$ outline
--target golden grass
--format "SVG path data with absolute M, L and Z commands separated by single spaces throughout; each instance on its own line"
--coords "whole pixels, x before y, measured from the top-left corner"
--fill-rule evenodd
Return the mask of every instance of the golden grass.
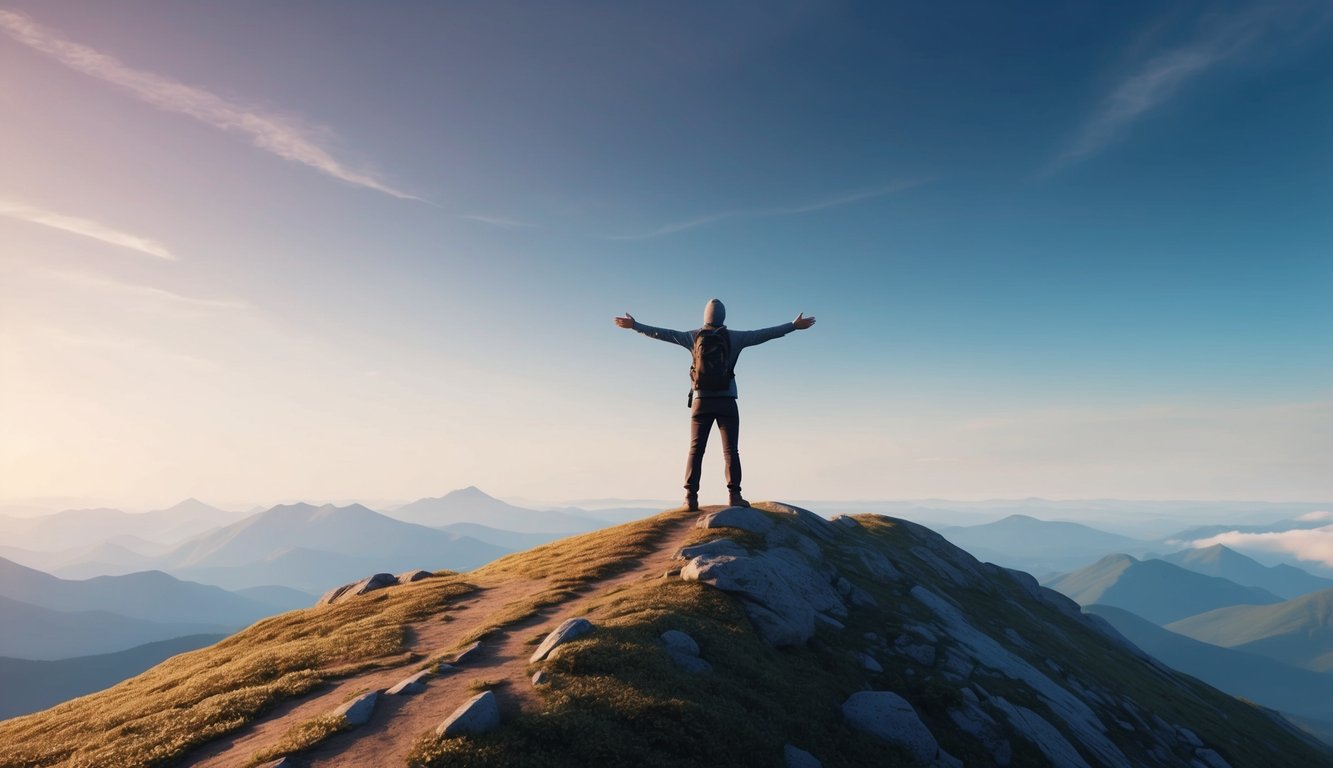
M 283 700 L 309 693 L 322 683 L 378 664 L 404 662 L 406 625 L 445 610 L 451 601 L 476 589 L 456 575 L 391 588 L 340 604 L 293 611 L 265 619 L 213 646 L 173 657 L 144 673 L 108 689 L 64 703 L 46 711 L 0 723 L 0 767 L 35 768 L 54 765 L 105 768 L 159 766 L 176 762 L 191 748 L 238 729 Z
M 669 511 L 652 517 L 549 543 L 527 551 L 503 557 L 472 572 L 470 576 L 477 580 L 489 578 L 510 579 L 516 577 L 534 579 L 553 578 L 553 586 L 574 587 L 605 578 L 632 567 L 642 558 L 653 552 L 669 526 L 694 514 L 680 511 Z
M 246 765 L 254 766 L 306 750 L 332 735 L 349 728 L 345 715 L 326 714 L 311 719 L 293 726 L 279 742 L 268 748 L 259 751 L 252 755 Z

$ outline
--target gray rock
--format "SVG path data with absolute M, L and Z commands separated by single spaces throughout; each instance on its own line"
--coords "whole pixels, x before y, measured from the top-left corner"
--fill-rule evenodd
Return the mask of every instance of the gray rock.
M 531 682 L 533 686 L 549 685 L 551 680 L 552 675 L 545 670 L 539 670 L 531 677 Z
M 900 653 L 921 665 L 927 667 L 933 666 L 936 658 L 936 652 L 934 647 L 923 643 L 910 643 L 905 645 L 898 645 L 897 649 Z M 967 675 L 959 675 L 965 678 L 970 674 L 970 669 Z
M 937 758 L 931 765 L 935 768 L 965 768 L 964 762 L 960 759 L 948 753 L 941 748 Z
M 971 659 L 959 651 L 951 649 L 945 652 L 941 667 L 943 671 L 954 675 L 961 679 L 969 679 L 975 670 L 975 665 Z
M 663 632 L 660 638 L 669 651 L 696 657 L 700 655 L 700 649 L 696 641 L 688 634 L 682 631 L 672 629 Z
M 1230 764 L 1222 756 L 1212 749 L 1204 748 L 1197 748 L 1194 753 L 1196 760 L 1209 768 L 1231 768 Z
M 289 756 L 284 757 L 258 765 L 257 768 L 297 768 L 297 763 L 295 759 Z
M 494 730 L 500 723 L 500 715 L 497 698 L 493 692 L 488 690 L 476 695 L 459 707 L 444 721 L 436 728 L 435 733 L 438 737 L 444 738 L 466 734 L 479 734 Z
M 878 580 L 894 582 L 902 580 L 902 574 L 883 553 L 863 547 L 854 547 L 851 551 L 859 560 L 865 572 L 870 576 Z
M 720 511 L 709 513 L 701 517 L 696 524 L 697 528 L 709 529 L 716 528 L 734 528 L 758 534 L 767 534 L 776 524 L 766 515 L 757 509 L 744 507 L 729 507 Z
M 927 547 L 921 546 L 913 546 L 910 550 L 913 555 L 925 562 L 939 575 L 959 586 L 965 587 L 973 584 L 976 580 L 968 577 L 962 570 L 946 560 Z
M 458 652 L 454 657 L 452 664 L 460 664 L 465 663 L 468 659 L 477 656 L 481 645 L 480 641 L 475 641 Z
M 870 653 L 862 652 L 858 654 L 858 659 L 862 668 L 874 673 L 879 673 L 883 672 L 883 667 Z
M 991 755 L 996 765 L 1005 768 L 1012 763 L 1012 746 L 1007 739 L 1002 738 L 997 722 L 978 706 L 978 696 L 969 688 L 963 688 L 961 692 L 965 702 L 963 706 L 953 707 L 947 710 L 947 714 L 960 731 L 980 741 L 984 747 Z
M 838 526 L 849 529 L 860 529 L 862 526 L 857 520 L 847 515 L 843 515 L 835 515 L 831 520 L 831 522 Z
M 380 694 L 377 690 L 363 694 L 341 705 L 331 713 L 335 716 L 343 716 L 348 724 L 353 727 L 362 725 L 370 719 Z
M 424 681 L 431 676 L 431 672 L 427 670 L 423 670 L 401 681 L 385 691 L 385 695 L 409 695 L 418 693 L 424 690 L 426 686 Z
M 732 539 L 726 538 L 720 538 L 681 548 L 675 555 L 676 559 L 690 560 L 696 557 L 714 555 L 746 556 L 748 553 L 746 549 Z
M 680 669 L 691 674 L 697 674 L 711 671 L 713 667 L 711 663 L 697 656 L 690 655 L 674 651 L 668 650 L 668 654 L 674 664 Z
M 815 616 L 816 620 L 821 623 L 839 630 L 845 629 L 845 625 L 840 621 L 824 613 L 816 611 Z
M 995 697 L 990 703 L 1004 714 L 1013 728 L 1026 739 L 1031 742 L 1051 761 L 1052 765 L 1073 768 L 1091 768 L 1078 751 L 1056 728 L 1034 711 L 1010 703 L 1002 697 Z
M 851 726 L 904 750 L 913 760 L 922 763 L 935 759 L 940 751 L 935 738 L 916 713 L 911 704 L 896 693 L 885 691 L 861 691 L 852 694 L 841 707 L 843 716 Z
M 790 605 L 786 613 L 778 613 L 758 603 L 743 601 L 743 608 L 763 641 L 775 647 L 801 646 L 807 643 L 814 634 L 815 626 L 814 612 L 806 606 L 795 604 Z
M 400 574 L 396 576 L 397 583 L 402 584 L 412 583 L 418 581 L 435 577 L 433 573 L 427 570 L 417 569 Z
M 335 588 L 325 593 L 316 604 L 318 605 L 335 604 L 347 599 L 389 586 L 398 584 L 397 579 L 393 574 L 379 573 L 362 580 Z
M 530 658 L 529 663 L 535 663 L 544 659 L 558 646 L 569 641 L 591 632 L 594 628 L 593 624 L 585 618 L 580 617 L 569 619 L 563 622 L 544 639 Z
M 1181 741 L 1193 747 L 1199 748 L 1204 746 L 1202 741 L 1194 732 L 1187 728 L 1177 725 L 1176 729 Z
M 798 748 L 790 744 L 784 745 L 784 761 L 786 768 L 822 768 L 822 763 L 810 753 L 804 750 Z
M 770 557 L 766 554 L 747 557 L 719 556 L 695 558 L 682 568 L 681 579 L 699 581 L 736 595 L 742 599 L 746 611 L 764 641 L 775 646 L 803 645 L 815 634 L 815 610 L 837 615 L 846 616 L 846 607 L 826 579 L 791 550 L 787 550 L 796 560 Z
M 763 505 L 772 512 L 792 518 L 796 526 L 813 536 L 826 542 L 833 542 L 836 532 L 829 520 L 811 511 L 780 502 L 770 502 Z

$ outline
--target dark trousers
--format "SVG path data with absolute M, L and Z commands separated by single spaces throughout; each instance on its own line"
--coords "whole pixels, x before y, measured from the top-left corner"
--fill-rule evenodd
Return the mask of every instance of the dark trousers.
M 732 493 L 741 493 L 741 465 L 738 452 L 739 418 L 736 398 L 731 397 L 704 397 L 695 399 L 691 413 L 691 437 L 684 488 L 688 491 L 698 493 L 703 459 L 712 424 L 717 423 L 723 442 L 727 488 Z

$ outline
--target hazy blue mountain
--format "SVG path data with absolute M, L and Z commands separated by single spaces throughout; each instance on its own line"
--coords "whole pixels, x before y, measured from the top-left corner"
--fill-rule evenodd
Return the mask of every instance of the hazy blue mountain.
M 190 540 L 160 558 L 160 566 L 176 575 L 236 589 L 275 584 L 318 594 L 332 586 L 377 572 L 399 572 L 413 568 L 467 570 L 492 560 L 511 550 L 474 539 L 390 518 L 357 504 L 346 506 L 297 504 L 276 506 L 221 529 Z
M 1207 539 L 1227 532 L 1256 533 L 1272 533 L 1297 530 L 1320 528 L 1333 522 L 1327 518 L 1320 517 L 1311 519 L 1284 519 L 1271 522 L 1244 524 L 1209 524 L 1188 528 L 1163 538 L 1164 543 L 1179 545 L 1203 539 Z
M 560 511 L 541 511 L 513 506 L 490 496 L 475 487 L 469 487 L 453 491 L 442 497 L 424 498 L 394 509 L 391 513 L 396 519 L 437 528 L 458 523 L 474 523 L 501 530 L 525 533 L 574 533 L 595 530 L 604 526 L 605 522 L 586 515 Z
M 1166 625 L 1167 629 L 1214 645 L 1266 656 L 1289 664 L 1320 672 L 1333 671 L 1333 590 L 1326 590 L 1273 605 L 1239 605 L 1199 614 Z
M 1103 604 L 1122 608 L 1160 625 L 1217 608 L 1242 604 L 1270 604 L 1282 602 L 1280 597 L 1259 588 L 1242 586 L 1226 579 L 1200 574 L 1161 560 L 1138 560 L 1124 553 L 1105 557 L 1086 568 L 1048 580 L 1043 584 L 1061 592 L 1082 605 Z
M 1263 656 L 1208 644 L 1173 632 L 1123 609 L 1105 605 L 1090 605 L 1084 611 L 1103 617 L 1124 636 L 1148 653 L 1175 669 L 1198 678 L 1223 691 L 1284 712 L 1318 720 L 1333 720 L 1333 675 L 1315 673 Z
M 66 612 L 85 611 L 103 611 L 131 618 L 162 622 L 180 622 L 212 625 L 243 626 L 276 612 L 273 607 L 224 590 L 217 587 L 180 580 L 160 571 L 150 571 L 118 576 L 106 576 L 83 580 L 65 580 L 0 558 L 0 595 L 47 609 Z
M 215 634 L 235 631 L 240 625 L 217 622 L 209 624 L 176 622 L 168 623 L 153 622 L 103 611 L 61 612 L 0 596 L 0 655 L 28 659 L 50 660 L 106 653 L 123 650 L 147 643 L 194 634 Z
M 165 509 L 139 513 L 131 513 L 109 508 L 67 510 L 55 514 L 32 518 L 6 519 L 0 527 L 7 544 L 31 550 L 64 553 L 80 548 L 93 546 L 128 535 L 159 544 L 173 544 L 186 538 L 235 521 L 240 515 L 213 507 L 195 499 L 188 499 Z
M 938 532 L 951 542 L 981 560 L 1035 573 L 1071 570 L 1097 558 L 1116 552 L 1141 552 L 1148 543 L 1077 523 L 1041 520 L 1025 515 L 1011 515 L 995 522 L 974 526 L 941 528 Z
M 1161 559 L 1198 573 L 1226 578 L 1239 584 L 1261 588 L 1287 599 L 1333 588 L 1333 580 L 1316 576 L 1296 567 L 1286 564 L 1267 566 L 1223 545 L 1218 544 L 1206 548 L 1190 549 L 1162 556 Z
M 473 523 L 454 523 L 439 527 L 439 530 L 456 535 L 469 537 L 510 550 L 523 550 L 567 536 L 563 533 L 527 533 L 503 530 Z
M 278 612 L 283 612 L 312 605 L 320 595 L 288 587 L 270 584 L 259 586 L 236 589 L 234 593 L 271 607 Z
M 119 652 L 55 660 L 36 660 L 0 657 L 0 720 L 41 710 L 72 698 L 103 689 L 142 672 L 172 656 L 213 644 L 227 636 L 220 634 L 203 634 L 180 637 L 141 645 Z

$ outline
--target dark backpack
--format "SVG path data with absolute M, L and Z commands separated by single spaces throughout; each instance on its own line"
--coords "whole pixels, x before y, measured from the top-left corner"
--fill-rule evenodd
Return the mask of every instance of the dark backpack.
M 702 391 L 729 390 L 734 373 L 730 368 L 731 350 L 729 331 L 724 328 L 713 331 L 703 330 L 698 332 L 693 344 L 693 364 L 691 370 L 691 378 L 694 389 Z

